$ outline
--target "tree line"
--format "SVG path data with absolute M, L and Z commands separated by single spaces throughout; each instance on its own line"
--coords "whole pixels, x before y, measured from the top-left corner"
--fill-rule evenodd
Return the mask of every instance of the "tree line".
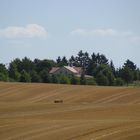
M 68 59 L 64 56 L 65 57 L 60 57 L 60 56 L 55 60 L 57 61 L 46 59 L 42 60 L 38 59 L 34 59 L 33 61 L 26 57 L 22 59 L 17 58 L 10 62 L 9 66 L 7 68 L 4 64 L 0 63 L 0 81 L 21 82 L 52 83 L 71 84 L 94 85 L 115 86 L 120 86 L 127 85 L 134 82 L 135 81 L 139 81 L 140 79 L 140 70 L 130 59 L 126 60 L 122 67 L 118 68 L 114 67 L 113 61 L 109 61 L 104 54 L 100 54 L 100 53 L 95 54 L 94 51 L 90 56 L 88 52 L 83 52 L 81 49 L 76 56 L 72 56 Z M 56 67 L 69 66 L 67 65 L 71 66 L 82 67 L 82 72 L 81 77 L 76 77 L 73 75 L 50 75 L 49 72 L 52 68 L 52 67 Z M 93 76 L 93 78 L 87 79 L 84 75 L 89 75 Z

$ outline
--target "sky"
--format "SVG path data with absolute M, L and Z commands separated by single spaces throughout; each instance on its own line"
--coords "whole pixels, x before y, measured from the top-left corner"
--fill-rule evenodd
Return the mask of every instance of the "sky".
M 65 56 L 69 59 L 71 55 L 76 55 L 80 50 L 87 51 L 91 55 L 93 52 L 96 53 L 104 54 L 109 60 L 113 60 L 115 66 L 118 67 L 122 66 L 125 61 L 129 59 L 135 63 L 140 68 L 140 6 L 140 0 L 0 0 L 0 63 L 6 64 L 12 61 L 13 59 L 18 58 L 22 59 L 26 56 L 32 60 L 36 58 L 41 59 L 52 59 L 56 60 L 57 56 Z

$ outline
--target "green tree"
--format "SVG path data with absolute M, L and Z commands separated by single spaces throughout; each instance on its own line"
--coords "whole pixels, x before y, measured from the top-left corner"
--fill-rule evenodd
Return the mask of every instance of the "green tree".
M 59 83 L 59 79 L 57 75 L 52 75 L 51 80 L 52 78 L 52 83 Z
M 39 73 L 38 75 L 36 71 L 31 71 L 30 75 L 31 77 L 31 82 L 38 82 L 36 83 L 41 82 L 41 77 L 40 79 Z
M 96 69 L 97 65 L 96 58 L 96 54 L 94 52 L 91 56 L 91 60 L 90 58 L 89 61 L 87 69 L 87 74 L 90 75 L 94 75 L 94 70 Z
M 115 83 L 116 86 L 123 86 L 124 84 L 124 82 L 122 78 L 116 78 Z
M 66 57 L 64 56 L 61 60 L 61 57 L 59 56 L 56 61 L 57 61 L 57 66 L 62 67 L 63 66 L 67 66 L 68 65 L 68 61 Z
M 58 58 L 57 57 L 56 61 L 58 65 L 61 61 L 61 57 L 59 55 Z
M 84 65 L 84 54 L 82 50 L 80 50 L 78 54 L 77 61 L 80 67 L 83 67 Z
M 76 61 L 74 56 L 72 55 L 70 59 L 69 58 L 69 62 L 68 62 L 70 66 L 76 66 Z
M 140 79 L 140 74 L 139 76 L 140 70 L 138 69 L 136 69 L 133 73 L 134 75 L 133 80 L 136 81 Z
M 0 81 L 8 81 L 8 77 L 2 73 L 0 73 Z
M 78 66 L 83 68 L 86 73 L 89 63 L 90 59 L 89 56 L 89 55 L 86 51 L 85 54 L 82 50 L 80 51 L 79 52 L 77 58 L 76 56 L 77 66 Z
M 96 56 L 96 61 L 97 65 L 105 64 L 106 66 L 108 64 L 108 60 L 105 55 L 101 54 L 101 56 L 98 52 Z
M 112 86 L 113 84 L 114 86 L 115 79 L 114 75 L 111 69 L 108 65 L 102 64 L 98 66 L 97 66 L 94 73 L 94 75 L 96 78 L 98 74 L 101 73 L 106 77 L 108 81 L 108 85 Z M 97 83 L 98 83 L 98 82 L 97 81 Z
M 23 70 L 24 70 L 29 73 L 30 72 L 34 70 L 35 68 L 34 64 L 29 58 L 25 57 L 24 57 L 21 62 L 20 67 L 20 69 L 21 67 L 20 72 Z
M 38 74 L 39 73 L 43 70 L 45 70 L 43 69 L 47 70 L 48 73 L 52 68 L 52 67 L 56 66 L 56 63 L 52 60 L 45 59 L 43 60 L 36 59 L 34 60 L 35 70 Z
M 115 77 L 116 75 L 116 71 L 112 60 L 111 59 L 110 65 L 109 65 L 111 69 L 113 74 L 114 74 Z
M 68 61 L 66 57 L 65 56 L 62 58 L 62 62 L 60 62 L 64 65 L 62 66 L 67 66 L 68 65 Z
M 137 67 L 136 66 L 134 63 L 135 62 L 133 62 L 128 59 L 127 59 L 125 63 L 124 62 L 124 67 L 128 67 L 129 69 L 133 71 L 136 70 Z
M 20 73 L 23 69 L 22 68 L 22 64 L 21 66 L 22 63 L 20 59 L 18 58 L 14 59 L 10 64 L 12 64 L 16 66 L 18 72 Z
M 20 78 L 20 82 L 31 82 L 31 77 L 29 73 L 28 73 L 24 70 L 22 70 Z
M 0 64 L 0 81 L 8 81 L 9 80 L 8 71 L 5 66 L 4 64 Z
M 101 72 L 99 72 L 96 77 L 96 81 L 98 84 L 99 85 L 104 85 L 105 86 L 109 85 L 109 82 L 107 77 Z
M 125 66 L 126 67 L 123 67 L 121 75 L 122 79 L 127 83 L 127 85 L 131 82 L 133 81 L 133 76 L 134 78 L 133 72 L 129 67 Z
M 86 81 L 87 83 L 84 72 L 82 72 L 80 79 L 80 84 L 82 85 L 86 85 Z
M 0 64 L 0 73 L 3 73 L 4 75 L 8 75 L 8 72 L 4 64 Z
M 106 75 L 108 79 L 109 83 L 109 86 L 113 86 L 115 83 L 115 78 L 112 72 L 113 71 L 107 71 L 108 73 Z
M 71 79 L 70 83 L 74 85 L 80 84 L 79 83 L 79 78 L 74 76 L 73 74 L 71 77 Z
M 43 83 L 51 83 L 51 76 L 49 74 L 47 69 L 43 69 L 40 73 L 40 77 L 41 77 Z
M 15 81 L 20 81 L 20 76 L 22 75 L 18 72 L 17 65 L 17 64 L 13 62 L 11 62 L 9 66 L 9 77 Z

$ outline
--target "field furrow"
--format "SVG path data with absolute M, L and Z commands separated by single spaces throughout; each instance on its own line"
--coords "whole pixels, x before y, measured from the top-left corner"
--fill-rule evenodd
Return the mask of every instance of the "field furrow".
M 92 86 L 66 85 L 44 84 L 39 84 L 9 83 L 5 83 L 1 82 L 0 85 L 0 140 L 67 140 L 140 140 L 140 88 L 136 87 L 104 87 Z M 63 103 L 54 103 L 55 100 L 63 100 Z

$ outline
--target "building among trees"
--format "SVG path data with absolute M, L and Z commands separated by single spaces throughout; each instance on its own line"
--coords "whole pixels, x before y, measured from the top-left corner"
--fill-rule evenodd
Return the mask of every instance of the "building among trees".
M 116 68 L 115 67 L 112 60 L 109 62 L 105 55 L 99 53 L 95 54 L 94 51 L 90 56 L 87 52 L 83 52 L 81 49 L 76 56 L 71 56 L 68 60 L 65 56 L 61 57 L 60 56 L 55 60 L 57 61 L 46 59 L 42 60 L 38 59 L 34 59 L 33 61 L 26 57 L 22 59 L 17 58 L 10 62 L 8 67 L 0 62 L 0 81 L 21 82 L 37 82 L 48 83 L 69 84 L 93 85 L 114 86 L 132 85 L 134 84 L 139 85 L 140 83 L 140 70 L 136 65 L 135 63 L 128 59 L 125 62 L 122 67 Z
M 73 75 L 77 77 L 81 77 L 82 71 L 83 73 L 82 67 L 78 67 L 72 66 L 74 67 L 68 66 L 64 66 L 60 67 L 52 67 L 52 68 L 49 73 L 53 75 L 62 75 L 60 74 L 65 75 Z M 87 75 L 85 75 L 85 78 L 93 78 L 93 76 Z

